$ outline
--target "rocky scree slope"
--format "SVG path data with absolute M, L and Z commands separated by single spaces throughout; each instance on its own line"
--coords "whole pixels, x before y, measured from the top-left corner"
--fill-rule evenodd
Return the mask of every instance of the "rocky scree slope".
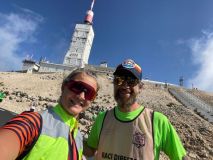
M 145 82 L 143 90 L 139 97 L 139 102 L 145 106 L 161 112 L 167 116 L 176 129 L 188 153 L 189 159 L 208 160 L 213 160 L 213 125 L 200 117 L 193 111 L 185 107 L 169 94 L 168 89 L 161 86 L 157 86 L 147 82 Z M 56 104 L 61 92 L 61 83 L 66 74 L 61 73 L 43 74 L 33 74 L 9 72 L 0 72 L 0 91 L 6 93 L 6 98 L 0 103 L 0 107 L 20 114 L 22 111 L 29 110 L 31 103 L 37 103 L 36 111 L 40 111 Z M 101 111 L 111 108 L 116 105 L 113 96 L 113 87 L 112 80 L 108 79 L 108 77 L 100 74 L 98 80 L 101 88 L 96 99 L 88 110 L 80 115 L 80 129 L 84 136 L 86 138 L 97 114 Z M 161 154 L 160 160 L 166 160 L 169 158 L 163 154 Z M 211 100 L 212 96 L 213 95 L 209 95 Z

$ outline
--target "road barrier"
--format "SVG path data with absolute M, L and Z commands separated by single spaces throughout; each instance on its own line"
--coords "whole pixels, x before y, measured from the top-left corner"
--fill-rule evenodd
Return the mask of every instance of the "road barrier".
M 203 101 L 195 96 L 186 91 L 182 88 L 169 88 L 169 93 L 172 95 L 185 106 L 188 108 L 192 109 L 194 111 L 203 118 L 208 121 L 212 123 L 213 123 L 213 106 L 211 106 L 207 104 Z

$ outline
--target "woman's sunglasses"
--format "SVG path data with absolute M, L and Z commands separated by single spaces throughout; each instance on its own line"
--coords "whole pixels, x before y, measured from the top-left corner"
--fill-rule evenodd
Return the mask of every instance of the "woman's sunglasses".
M 128 83 L 127 84 L 132 87 L 138 84 L 139 82 L 139 80 L 133 77 L 125 76 L 115 76 L 114 79 L 114 84 L 120 86 L 124 83 Z
M 71 80 L 69 82 L 65 84 L 68 88 L 68 89 L 76 94 L 80 94 L 80 93 L 84 92 L 85 96 L 85 99 L 90 101 L 94 100 L 97 94 L 95 89 L 91 86 L 88 84 L 81 81 L 77 81 Z

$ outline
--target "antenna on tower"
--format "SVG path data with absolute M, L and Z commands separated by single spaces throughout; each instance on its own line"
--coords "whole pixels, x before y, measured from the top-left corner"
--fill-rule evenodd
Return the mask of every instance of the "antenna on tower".
M 88 24 L 92 25 L 93 22 L 92 22 L 94 14 L 94 12 L 92 11 L 95 1 L 96 0 L 92 0 L 91 7 L 90 5 L 90 10 L 87 11 L 84 21 L 87 25 Z
M 90 10 L 92 10 L 94 5 L 95 0 L 93 0 L 91 4 Z
M 30 58 L 31 61 L 33 58 L 33 53 Z

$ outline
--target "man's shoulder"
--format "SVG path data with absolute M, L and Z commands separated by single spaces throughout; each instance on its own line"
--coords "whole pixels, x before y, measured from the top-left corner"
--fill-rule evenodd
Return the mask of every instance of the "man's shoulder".
M 106 111 L 102 111 L 98 113 L 97 118 L 102 117 L 104 117 L 108 111 L 111 111 L 109 110 L 104 110 Z
M 156 111 L 154 111 L 153 114 L 153 119 L 156 123 L 156 121 L 161 122 L 168 122 L 168 120 L 167 116 L 160 112 Z
M 110 112 L 114 112 L 114 108 L 113 108 L 99 112 L 97 116 L 95 121 L 102 122 L 103 122 L 103 121 L 105 118 L 106 114 Z

